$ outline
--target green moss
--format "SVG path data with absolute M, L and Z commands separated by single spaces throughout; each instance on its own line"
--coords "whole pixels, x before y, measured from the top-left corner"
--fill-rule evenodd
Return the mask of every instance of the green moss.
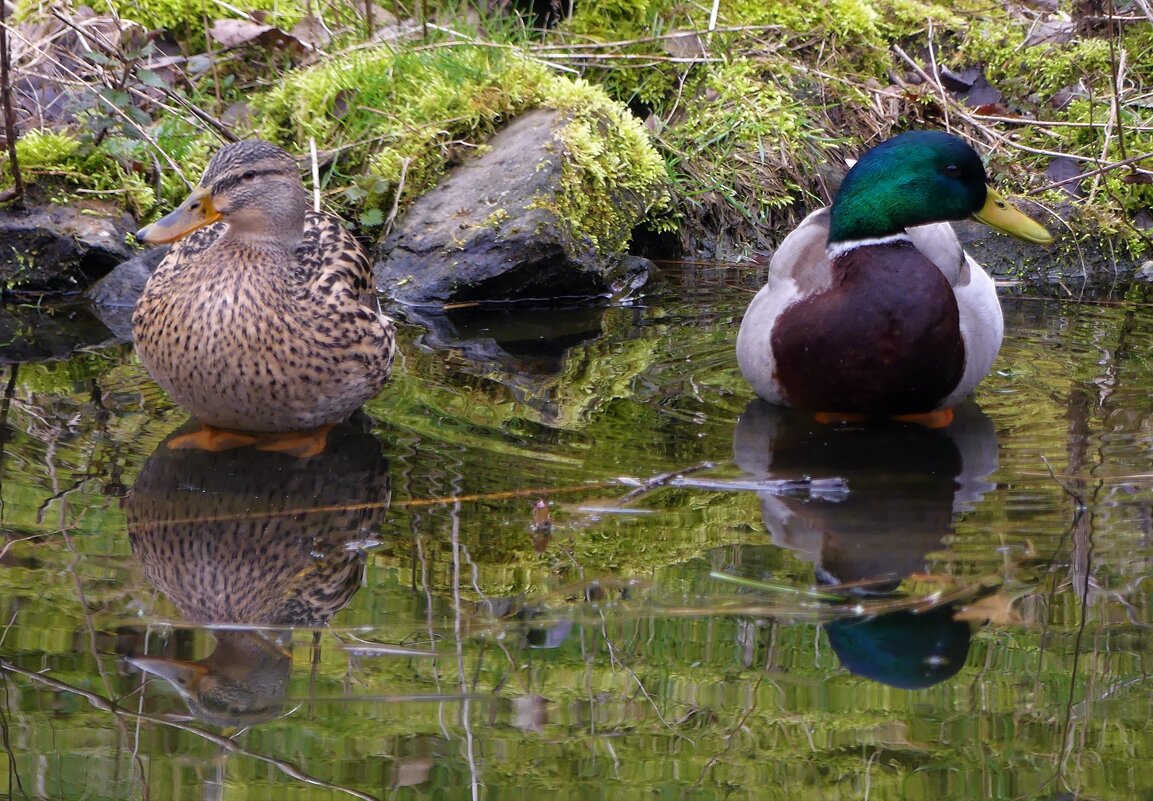
M 559 133 L 567 155 L 562 164 L 561 192 L 556 199 L 562 218 L 570 222 L 574 237 L 591 239 L 601 253 L 616 253 L 625 250 L 632 225 L 623 208 L 636 198 L 653 199 L 645 212 L 658 216 L 668 208 L 668 194 L 663 190 L 668 178 L 664 163 L 653 147 L 640 121 L 624 108 L 608 100 L 602 90 L 585 82 L 553 76 L 543 104 L 566 113 L 568 122 Z
M 98 144 L 89 136 L 58 131 L 34 130 L 23 134 L 17 141 L 17 156 L 26 179 L 42 188 L 44 195 L 61 204 L 73 203 L 79 196 L 121 201 L 126 209 L 140 220 L 155 212 L 158 202 L 169 205 L 182 199 L 189 189 L 180 176 L 168 169 L 160 172 L 161 198 L 157 196 L 150 169 L 155 154 L 148 143 L 142 140 L 113 136 L 102 137 Z M 209 142 L 182 123 L 170 121 L 157 127 L 158 143 L 171 160 L 182 167 L 193 184 L 206 163 L 209 153 Z M 0 163 L 0 180 L 9 181 L 7 160 Z
M 33 170 L 54 167 L 67 164 L 72 160 L 80 146 L 80 141 L 68 134 L 44 130 L 34 130 L 19 138 L 16 144 L 16 150 L 19 163 L 26 169 Z
M 258 134 L 289 146 L 313 138 L 340 153 L 330 184 L 352 183 L 342 195 L 344 202 L 359 204 L 361 220 L 373 225 L 383 221 L 383 215 L 367 216 L 369 210 L 390 207 L 399 191 L 401 208 L 434 185 L 453 160 L 475 153 L 506 120 L 537 106 L 563 110 L 572 121 L 561 134 L 568 154 L 562 179 L 564 191 L 557 203 L 577 236 L 587 236 L 609 253 L 623 249 L 620 224 L 608 213 L 612 192 L 632 192 L 643 198 L 654 196 L 665 179 L 664 166 L 639 122 L 626 109 L 610 100 L 601 88 L 555 75 L 546 65 L 509 48 L 457 46 L 416 52 L 401 52 L 387 48 L 359 52 L 292 75 L 274 89 L 252 101 L 262 122 Z
M 119 198 L 128 210 L 139 215 L 155 204 L 155 193 L 143 176 L 124 166 L 114 151 L 124 144 L 124 140 L 110 140 L 107 147 L 94 147 L 69 134 L 46 131 L 31 131 L 17 140 L 17 155 L 26 180 L 45 185 L 49 194 L 55 197 L 57 202 L 68 203 L 73 192 L 101 196 L 105 199 Z M 6 161 L 0 173 L 5 181 L 9 180 Z
M 820 108 L 814 109 L 795 73 L 781 65 L 738 60 L 697 72 L 684 83 L 682 98 L 686 109 L 682 118 L 675 120 L 676 110 L 658 109 L 658 115 L 673 114 L 675 123 L 661 131 L 658 141 L 668 160 L 676 193 L 676 208 L 685 221 L 680 230 L 688 250 L 706 248 L 731 254 L 751 247 L 770 248 L 775 230 L 795 216 L 792 210 L 798 200 L 807 197 L 808 205 L 819 204 L 812 179 L 836 137 L 830 134 Z
M 1115 162 L 1138 153 L 1153 152 L 1153 131 L 1149 131 L 1147 111 L 1136 104 L 1122 103 L 1114 121 L 1111 55 L 1108 39 L 1079 36 L 1067 42 L 1051 42 L 1022 47 L 1022 30 L 1002 19 L 980 25 L 969 34 L 955 60 L 959 64 L 983 64 L 988 80 L 1006 95 L 1006 104 L 1044 120 L 1055 120 L 1056 125 L 1023 125 L 1014 131 L 1014 141 L 1033 150 L 1065 154 L 1081 161 L 1086 172 L 1102 161 Z M 1133 257 L 1146 252 L 1148 242 L 1133 229 L 1128 217 L 1151 207 L 1153 186 L 1129 182 L 1129 172 L 1120 168 L 1084 181 L 1081 188 L 1088 193 L 1090 204 L 1071 211 L 1069 220 L 1078 232 L 1098 237 L 1120 235 Z M 1124 36 L 1114 47 L 1130 49 L 1125 61 L 1139 69 L 1148 64 L 1133 53 L 1149 43 L 1148 36 Z M 1048 157 L 1026 153 L 1018 160 L 1035 173 L 1047 166 Z M 1074 90 L 1073 99 L 1062 104 L 1055 102 L 1058 93 Z
M 536 104 L 549 71 L 542 65 L 496 48 L 458 47 L 405 53 L 386 48 L 358 52 L 291 75 L 266 94 L 254 98 L 253 107 L 260 122 L 257 134 L 290 147 L 312 139 L 339 153 L 334 175 L 338 182 L 368 175 L 355 181 L 360 189 L 347 199 L 361 201 L 365 207 L 391 205 L 391 196 L 400 190 L 402 204 L 433 187 L 449 160 L 479 146 L 503 121 Z
M 1059 90 L 1083 80 L 1101 92 L 1109 88 L 1110 64 L 1109 44 L 1105 39 L 1079 38 L 1065 44 L 1051 43 L 1022 47 L 1023 32 L 1020 26 L 996 19 L 975 27 L 968 36 L 954 60 L 961 64 L 979 64 L 984 65 L 988 81 L 1011 97 L 1023 100 L 1033 96 L 1037 102 L 1047 103 Z
M 1081 30 L 1068 42 L 1025 46 L 1034 19 L 1004 13 L 981 0 L 842 0 L 805 4 L 771 0 L 733 0 L 720 5 L 716 32 L 704 33 L 712 6 L 665 0 L 588 0 L 546 38 L 546 57 L 578 67 L 587 84 L 566 79 L 525 52 L 539 45 L 504 14 L 454 16 L 449 2 L 420 7 L 419 19 L 438 14 L 479 43 L 466 45 L 433 26 L 417 44 L 352 49 L 307 69 L 279 72 L 236 61 L 218 61 L 210 76 L 191 77 L 189 101 L 218 118 L 238 98 L 250 103 L 255 130 L 234 133 L 267 137 L 300 155 L 311 137 L 330 156 L 322 185 L 330 205 L 371 232 L 437 182 L 447 167 L 482 150 L 489 136 L 511 118 L 535 107 L 563 108 L 573 121 L 562 136 L 570 160 L 558 204 L 576 233 L 614 250 L 611 191 L 652 193 L 657 183 L 669 180 L 675 197 L 652 208 L 660 227 L 679 226 L 687 249 L 737 254 L 772 247 L 799 217 L 826 199 L 819 176 L 827 160 L 835 167 L 878 139 L 907 128 L 951 126 L 974 135 L 976 125 L 945 111 L 937 88 L 890 79 L 912 76 L 893 44 L 925 64 L 929 42 L 940 64 L 959 69 L 980 65 L 1008 108 L 1027 117 L 1079 123 L 1084 127 L 1014 126 L 1012 140 L 1038 151 L 1062 152 L 1085 161 L 1123 159 L 1153 147 L 1142 98 L 1153 75 L 1153 28 L 1141 24 L 1120 27 L 1114 45 L 1125 54 L 1127 99 L 1109 136 L 1112 59 L 1105 31 Z M 185 195 L 185 182 L 118 116 L 100 107 L 78 121 L 75 152 L 59 151 L 62 140 L 33 140 L 23 146 L 34 173 L 55 175 L 69 189 L 123 193 L 132 211 L 147 211 L 153 196 L 165 208 Z M 100 85 L 93 89 L 131 117 L 194 181 L 217 140 L 156 107 L 151 128 L 131 94 Z M 199 0 L 112 0 L 121 16 L 151 28 L 164 26 L 188 52 L 203 40 L 205 10 Z M 1094 231 L 1128 230 L 1126 216 L 1148 207 L 1150 189 L 1117 171 L 1086 183 L 1095 210 L 1076 219 L 1110 219 Z M 998 178 L 1037 185 L 1050 157 L 1002 144 L 988 152 Z M 276 8 L 268 21 L 287 27 L 309 7 L 298 0 L 238 0 L 235 9 Z M 604 94 L 647 119 L 666 164 L 656 164 L 644 129 Z M 320 8 L 327 22 L 342 21 L 342 37 L 361 29 L 342 7 Z M 1083 86 L 1086 98 L 1055 105 L 1059 91 Z M 110 131 L 98 148 L 85 131 Z M 24 0 L 22 14 L 48 7 Z M 210 19 L 232 13 L 214 5 Z M 254 91 L 276 75 L 272 89 Z

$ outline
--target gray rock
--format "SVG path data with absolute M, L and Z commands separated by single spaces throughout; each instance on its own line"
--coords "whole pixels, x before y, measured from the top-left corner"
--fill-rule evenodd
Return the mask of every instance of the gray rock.
M 0 304 L 0 340 L 4 345 L 0 350 L 0 365 L 8 365 L 68 359 L 78 351 L 103 347 L 111 344 L 106 328 L 82 306 L 77 304 L 61 305 L 38 304 L 34 305 Z
M 93 312 L 119 340 L 128 341 L 132 339 L 131 319 L 132 311 L 150 276 L 169 249 L 168 244 L 146 250 L 123 262 L 89 288 L 85 295 L 92 305 Z
M 137 227 L 131 216 L 114 207 L 95 202 L 75 206 L 43 206 L 20 211 L 0 211 L 0 283 L 5 289 L 38 292 L 61 292 L 80 291 L 132 255 L 125 237 Z
M 514 300 L 609 295 L 621 261 L 617 254 L 601 253 L 589 239 L 578 240 L 555 210 L 566 155 L 558 133 L 566 122 L 558 111 L 539 109 L 518 117 L 491 139 L 487 153 L 453 169 L 434 189 L 417 199 L 397 230 L 378 246 L 374 268 L 378 289 L 404 305 L 424 305 L 477 300 Z M 620 193 L 613 201 L 630 228 L 641 221 L 647 200 Z
M 168 244 L 140 252 L 131 258 L 119 264 L 111 271 L 92 285 L 85 294 L 92 303 L 103 306 L 114 307 L 130 307 L 134 306 L 150 276 L 169 250 Z

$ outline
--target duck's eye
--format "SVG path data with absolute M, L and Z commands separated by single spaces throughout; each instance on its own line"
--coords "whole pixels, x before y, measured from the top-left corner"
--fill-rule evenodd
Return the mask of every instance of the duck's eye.
M 959 166 L 955 164 L 948 164 L 944 169 L 945 173 L 952 177 L 960 176 L 961 170 Z
M 253 170 L 247 170 L 242 176 L 243 180 L 253 180 L 256 176 L 256 172 Z

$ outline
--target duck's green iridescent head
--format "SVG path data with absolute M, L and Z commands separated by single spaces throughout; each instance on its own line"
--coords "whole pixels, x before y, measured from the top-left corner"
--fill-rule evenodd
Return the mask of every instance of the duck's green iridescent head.
M 1040 244 L 1053 241 L 1044 228 L 1009 204 L 989 186 L 983 164 L 975 151 L 958 137 L 939 131 L 911 131 L 885 141 L 865 153 L 846 176 L 832 205 L 829 242 L 834 243 L 888 236 L 917 225 L 972 217 L 1023 240 Z

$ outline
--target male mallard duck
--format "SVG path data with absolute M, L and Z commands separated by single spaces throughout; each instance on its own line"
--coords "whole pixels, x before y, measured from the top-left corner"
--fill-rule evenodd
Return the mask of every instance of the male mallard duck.
M 217 449 L 255 442 L 262 448 L 286 450 L 306 457 L 323 448 L 326 429 L 346 418 L 381 389 L 389 374 L 395 346 L 395 326 L 376 308 L 368 256 L 336 218 L 308 211 L 308 199 L 295 162 L 281 147 L 255 140 L 230 144 L 214 155 L 197 187 L 178 209 L 136 233 L 141 241 L 157 244 L 175 242 L 144 288 L 133 315 L 134 336 L 139 357 L 156 382 L 206 427 L 200 432 L 176 442 L 171 446 Z M 250 436 L 234 432 L 309 432 L 295 437 Z
M 1052 242 L 1048 232 L 988 187 L 983 163 L 971 147 L 955 136 L 935 131 L 914 131 L 889 139 L 865 153 L 846 176 L 831 207 L 812 213 L 785 239 L 771 261 L 768 281 L 749 306 L 738 334 L 737 355 L 741 370 L 758 395 L 773 403 L 839 416 L 931 414 L 928 423 L 947 424 L 951 407 L 972 391 L 990 369 L 1003 337 L 1002 315 L 992 280 L 961 246 L 948 221 L 970 217 L 1037 245 Z

